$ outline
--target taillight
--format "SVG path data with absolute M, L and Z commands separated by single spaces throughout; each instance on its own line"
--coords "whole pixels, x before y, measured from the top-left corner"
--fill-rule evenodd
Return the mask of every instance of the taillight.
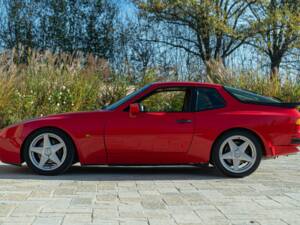
M 296 129 L 298 134 L 300 134 L 300 119 L 299 117 L 296 121 Z

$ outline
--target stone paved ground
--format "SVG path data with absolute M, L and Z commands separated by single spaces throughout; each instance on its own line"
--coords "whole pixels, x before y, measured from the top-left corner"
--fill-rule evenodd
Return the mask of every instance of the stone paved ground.
M 0 164 L 0 225 L 23 225 L 27 224 L 40 225 L 74 225 L 78 224 L 121 225 L 211 225 L 236 224 L 243 225 L 250 224 L 273 225 L 300 224 L 300 155 L 296 156 L 284 157 L 275 160 L 268 160 L 263 162 L 259 170 L 252 176 L 242 179 L 229 179 L 218 175 L 213 168 L 196 168 L 192 167 L 180 168 L 110 168 L 102 167 L 84 168 L 74 167 L 65 175 L 53 177 L 45 177 L 33 175 L 26 167 L 21 168 Z

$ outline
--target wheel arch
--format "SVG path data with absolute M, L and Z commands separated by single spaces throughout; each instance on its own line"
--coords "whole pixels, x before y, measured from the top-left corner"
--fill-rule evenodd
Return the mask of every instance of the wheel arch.
M 265 144 L 262 138 L 259 134 L 252 130 L 247 128 L 237 127 L 233 128 L 231 128 L 224 131 L 220 134 L 218 136 L 213 143 L 213 144 L 210 150 L 210 161 L 211 163 L 212 159 L 213 150 L 217 142 L 221 137 L 227 133 L 235 131 L 238 131 L 247 132 L 255 136 L 259 142 L 262 148 L 263 152 L 263 156 L 265 156 L 267 155 L 266 148 Z
M 73 145 L 75 151 L 75 155 L 74 162 L 79 162 L 79 158 L 78 151 L 77 147 L 73 139 L 70 134 L 63 129 L 53 126 L 46 126 L 44 127 L 40 127 L 36 129 L 35 129 L 28 134 L 24 140 L 21 146 L 20 156 L 21 162 L 22 164 L 25 160 L 24 159 L 24 152 L 25 144 L 29 137 L 35 133 L 35 132 L 46 129 L 58 130 L 58 131 L 62 132 L 69 138 Z

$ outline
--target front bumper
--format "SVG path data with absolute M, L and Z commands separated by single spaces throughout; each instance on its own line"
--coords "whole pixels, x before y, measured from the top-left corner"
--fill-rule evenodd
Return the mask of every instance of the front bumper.
M 8 128 L 1 130 L 0 135 L 0 161 L 10 164 L 16 164 L 16 165 L 21 163 L 20 150 L 21 146 L 20 141 L 16 136 L 16 129 L 17 128 L 13 127 L 9 129 Z

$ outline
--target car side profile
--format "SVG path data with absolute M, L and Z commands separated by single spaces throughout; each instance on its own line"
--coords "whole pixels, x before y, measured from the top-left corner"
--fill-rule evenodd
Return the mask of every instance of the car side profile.
M 25 162 L 34 172 L 44 175 L 56 175 L 64 172 L 74 164 L 78 162 L 82 165 L 188 165 L 211 164 L 225 175 L 233 177 L 242 177 L 252 174 L 258 167 L 262 158 L 269 158 L 283 155 L 294 154 L 300 151 L 300 113 L 297 108 L 298 104 L 284 103 L 272 98 L 259 95 L 252 92 L 220 85 L 195 82 L 161 82 L 147 85 L 104 109 L 88 112 L 68 113 L 48 116 L 19 123 L 6 128 L 0 131 L 0 160 L 5 163 L 20 165 Z

